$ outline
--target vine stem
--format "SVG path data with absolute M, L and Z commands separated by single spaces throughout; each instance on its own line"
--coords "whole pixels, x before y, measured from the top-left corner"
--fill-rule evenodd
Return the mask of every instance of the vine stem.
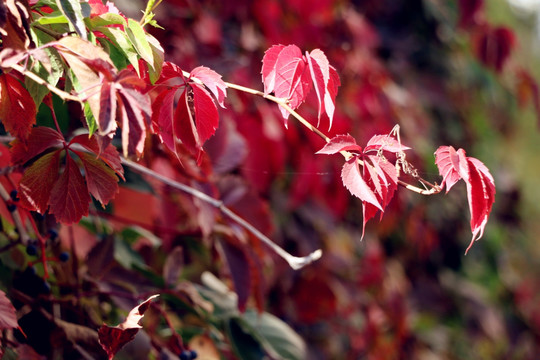
M 260 96 L 273 102 L 284 108 L 288 112 L 306 128 L 316 134 L 327 143 L 331 141 L 331 138 L 309 122 L 289 106 L 289 101 L 284 98 L 279 98 L 261 91 L 239 85 L 233 83 L 225 82 L 227 87 L 233 89 L 254 95 Z M 416 179 L 424 185 L 429 187 L 429 189 L 423 189 L 398 179 L 398 184 L 409 190 L 422 195 L 431 195 L 439 193 L 442 190 L 439 185 L 431 183 L 421 178 Z M 183 71 L 183 75 L 199 84 L 204 85 L 200 80 L 195 77 L 191 77 L 190 73 Z M 344 157 L 346 161 L 350 160 L 354 155 L 348 151 L 341 151 L 340 154 Z M 362 159 L 357 159 L 358 163 L 362 166 L 364 166 Z
M 70 100 L 78 102 L 82 104 L 82 102 L 80 98 L 64 91 L 50 84 L 46 81 L 32 72 L 27 70 L 23 67 L 17 64 L 13 64 L 9 66 L 14 70 L 15 70 L 39 84 L 45 86 L 49 90 L 57 95 L 64 100 Z
M 148 168 L 130 160 L 122 158 L 122 164 L 139 173 L 150 176 L 171 187 L 186 193 L 218 209 L 225 215 L 251 233 L 269 247 L 287 262 L 292 269 L 297 270 L 319 259 L 322 255 L 322 250 L 319 249 L 303 257 L 297 257 L 290 254 L 279 246 L 248 222 L 228 208 L 222 201 L 212 197 L 194 188 L 166 177 Z

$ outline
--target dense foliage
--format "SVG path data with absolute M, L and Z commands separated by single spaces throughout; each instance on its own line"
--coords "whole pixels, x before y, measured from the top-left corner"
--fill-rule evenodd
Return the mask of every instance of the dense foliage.
M 497 163 L 497 142 L 511 142 L 511 119 L 517 104 L 540 110 L 537 85 L 533 76 L 513 58 L 518 39 L 512 29 L 491 22 L 483 1 L 296 1 L 269 0 L 230 2 L 149 1 L 141 17 L 133 2 L 121 12 L 114 3 L 97 0 L 3 0 L 0 6 L 0 119 L 3 125 L 0 185 L 2 230 L 0 237 L 0 327 L 3 331 L 0 352 L 6 358 L 252 359 L 395 358 L 535 358 L 540 331 L 534 281 L 509 264 L 528 252 L 507 252 L 505 241 L 518 231 L 516 182 L 502 163 Z

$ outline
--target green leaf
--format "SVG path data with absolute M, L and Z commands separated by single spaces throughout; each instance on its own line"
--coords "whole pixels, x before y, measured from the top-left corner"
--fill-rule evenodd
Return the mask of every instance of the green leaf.
M 49 63 L 51 71 L 47 71 L 46 67 L 39 61 L 36 61 L 31 71 L 51 85 L 55 87 L 64 71 L 61 59 L 58 54 L 54 49 L 47 48 L 43 50 L 49 56 Z M 25 76 L 25 85 L 37 106 L 39 107 L 43 99 L 50 91 L 48 88 L 42 85 Z
M 153 68 L 154 66 L 154 58 L 151 47 L 148 41 L 146 34 L 144 30 L 138 22 L 132 19 L 128 19 L 128 27 L 126 28 L 126 32 L 130 40 L 140 57 L 144 60 Z
M 95 133 L 98 128 L 97 123 L 93 114 L 90 106 L 88 102 L 84 102 L 84 113 L 88 128 L 89 132 L 89 136 L 91 136 Z
M 127 26 L 125 19 L 121 15 L 112 13 L 106 13 L 101 15 L 95 16 L 91 18 L 86 18 L 85 21 L 90 29 L 101 31 L 97 28 L 104 27 L 112 25 L 120 25 Z
M 128 61 L 124 53 L 123 53 L 109 40 L 105 38 L 98 38 L 97 40 L 99 43 L 105 50 L 109 55 L 113 63 L 118 70 L 121 70 L 127 67 Z
M 100 27 L 96 29 L 101 32 L 108 37 L 118 50 L 125 55 L 131 65 L 133 65 L 136 71 L 139 72 L 138 56 L 126 33 L 120 29 L 109 27 Z
M 164 51 L 159 41 L 152 36 L 148 34 L 147 37 L 152 50 L 154 67 L 149 67 L 149 73 L 150 81 L 154 84 L 159 78 L 161 73 L 164 60 Z
M 81 3 L 77 0 L 56 0 L 57 5 L 61 11 L 73 26 L 75 30 L 80 37 L 85 40 L 87 39 L 87 33 L 85 25 L 83 18 Z
M 36 23 L 41 25 L 58 24 L 64 24 L 69 22 L 66 16 L 62 14 L 58 14 L 60 15 L 52 15 L 40 17 L 33 23 Z
M 256 337 L 261 343 L 264 348 L 272 358 L 280 358 L 294 360 L 301 360 L 306 358 L 307 354 L 306 345 L 302 338 L 287 324 L 273 315 L 265 312 L 260 314 L 252 310 L 248 310 L 240 317 L 246 323 Z

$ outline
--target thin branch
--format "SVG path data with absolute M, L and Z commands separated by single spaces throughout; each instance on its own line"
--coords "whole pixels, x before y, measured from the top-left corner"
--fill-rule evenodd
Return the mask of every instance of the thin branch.
M 70 100 L 82 103 L 81 99 L 78 97 L 61 90 L 54 86 L 50 84 L 40 77 L 30 71 L 27 70 L 23 67 L 17 64 L 14 64 L 9 67 L 15 70 L 39 84 L 45 86 L 47 89 L 56 94 L 61 98 L 65 100 Z
M 191 195 L 209 204 L 218 209 L 225 215 L 238 224 L 243 227 L 254 235 L 280 256 L 295 270 L 297 270 L 319 259 L 322 255 L 322 250 L 319 249 L 304 257 L 297 257 L 290 254 L 276 244 L 248 222 L 224 205 L 222 201 L 209 196 L 206 194 L 189 186 L 168 178 L 156 172 L 128 159 L 122 158 L 123 165 L 127 166 L 136 171 L 142 174 L 150 176 L 171 187 Z

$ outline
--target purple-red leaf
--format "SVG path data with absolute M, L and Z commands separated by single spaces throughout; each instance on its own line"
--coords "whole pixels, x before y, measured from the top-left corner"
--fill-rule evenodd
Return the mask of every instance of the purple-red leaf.
M 275 77 L 274 92 L 275 96 L 279 98 L 284 98 L 289 100 L 289 106 L 293 109 L 295 109 L 306 99 L 311 87 L 309 67 L 299 48 L 294 45 L 290 45 L 283 48 L 278 56 L 275 67 L 276 71 Z M 283 116 L 286 120 L 289 114 L 286 110 L 280 107 Z
M 41 157 L 37 160 L 29 167 L 25 171 L 19 185 L 19 190 L 20 204 L 27 209 L 37 211 L 42 214 L 47 210 L 52 190 L 58 178 L 59 161 L 59 157 L 61 150 L 57 150 Z
M 198 84 L 192 84 L 194 112 L 195 117 L 196 129 L 200 141 L 199 145 L 202 149 L 202 146 L 215 132 L 218 126 L 219 116 L 216 105 L 208 91 Z
M 50 212 L 55 215 L 56 219 L 63 224 L 71 224 L 80 220 L 84 216 L 88 215 L 88 206 L 90 199 L 89 193 L 83 177 L 76 163 L 70 156 L 66 156 L 66 163 L 64 171 L 58 179 L 50 192 Z
M 85 177 L 88 189 L 91 195 L 104 206 L 112 199 L 118 191 L 118 178 L 115 174 L 114 170 L 107 166 L 104 162 L 97 158 L 92 154 L 76 151 L 75 153 L 79 156 L 82 161 L 85 171 Z
M 108 355 L 109 360 L 113 359 L 115 354 L 125 345 L 133 339 L 139 330 L 142 327 L 139 322 L 150 305 L 150 301 L 160 295 L 153 295 L 142 303 L 131 310 L 125 321 L 116 327 L 111 327 L 103 324 L 98 331 L 99 342 Z
M 5 329 L 11 329 L 19 327 L 16 314 L 16 311 L 14 307 L 3 291 L 0 290 L 0 329 L 4 330 Z
M 33 128 L 25 144 L 16 139 L 12 144 L 11 151 L 13 165 L 14 164 L 23 164 L 42 153 L 49 148 L 54 147 L 58 147 L 62 145 L 64 141 L 63 135 L 51 128 L 40 126 Z
M 354 157 L 346 162 L 343 166 L 341 175 L 343 183 L 348 190 L 355 196 L 368 203 L 373 205 L 377 208 L 382 211 L 383 209 L 372 189 L 367 185 L 359 168 L 358 157 Z
M 309 64 L 310 72 L 316 92 L 319 104 L 318 117 L 319 121 L 321 116 L 325 111 L 329 119 L 329 128 L 331 128 L 335 107 L 335 98 L 337 94 L 337 88 L 340 84 L 338 75 L 334 68 L 330 66 L 329 62 L 325 54 L 320 49 L 314 49 L 310 54 L 306 53 L 306 57 Z
M 274 92 L 276 73 L 276 63 L 279 55 L 285 46 L 283 45 L 274 45 L 266 51 L 262 61 L 262 70 L 261 72 L 265 95 Z
M 463 175 L 468 176 L 467 171 L 462 168 L 466 165 L 466 159 L 464 151 L 461 148 L 459 153 L 451 146 L 440 146 L 435 153 L 435 163 L 438 167 L 440 175 L 444 178 L 441 184 L 441 188 L 446 185 L 446 193 L 450 190 L 457 181 L 461 179 Z
M 97 156 L 97 158 L 101 160 L 107 164 L 114 172 L 124 180 L 124 171 L 121 163 L 121 159 L 119 153 L 113 145 L 109 144 L 104 148 L 101 148 L 97 141 L 95 136 L 90 137 L 86 134 L 82 134 L 75 137 L 70 141 L 69 145 L 76 144 L 80 145 Z
M 364 154 L 370 151 L 379 151 L 379 150 L 391 152 L 396 153 L 410 149 L 410 147 L 404 146 L 394 137 L 390 135 L 374 135 L 368 142 L 364 150 Z
M 338 135 L 332 138 L 329 142 L 325 144 L 323 148 L 316 152 L 316 154 L 324 154 L 329 155 L 338 153 L 342 151 L 356 151 L 361 152 L 363 147 L 360 147 L 352 136 L 347 134 L 348 135 Z
M 443 179 L 441 186 L 446 185 L 448 191 L 460 178 L 465 181 L 467 188 L 467 194 L 471 216 L 470 226 L 473 236 L 466 252 L 470 249 L 473 243 L 481 238 L 494 202 L 496 193 L 494 179 L 485 165 L 477 159 L 466 156 L 464 149 L 456 150 L 450 146 L 442 146 L 435 152 L 436 158 L 436 164 Z
M 9 74 L 0 74 L 0 118 L 6 130 L 23 142 L 25 142 L 29 135 L 33 125 L 36 123 L 36 107 L 32 98 L 28 92 L 19 81 Z
M 198 79 L 210 90 L 217 100 L 219 104 L 222 108 L 225 108 L 224 102 L 226 95 L 226 90 L 227 86 L 222 79 L 221 75 L 214 71 L 209 68 L 203 66 L 199 66 L 191 71 L 190 76 Z

